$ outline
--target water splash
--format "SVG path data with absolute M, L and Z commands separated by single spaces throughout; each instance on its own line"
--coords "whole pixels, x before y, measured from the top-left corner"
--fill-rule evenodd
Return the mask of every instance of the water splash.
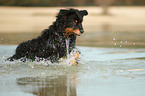
M 69 50 L 69 39 L 70 38 L 66 39 L 66 48 L 67 56 L 68 58 Z
M 75 52 L 79 50 L 77 49 L 75 49 L 70 52 L 69 49 L 69 43 L 70 45 L 69 41 L 71 40 L 67 39 L 66 41 L 66 45 L 64 46 L 66 46 L 66 50 L 67 56 L 66 58 L 60 58 L 58 62 L 54 63 L 56 62 L 53 63 L 49 60 L 47 60 L 43 58 L 38 58 L 36 57 L 35 61 L 30 60 L 32 59 L 26 59 L 25 57 L 23 58 L 18 59 L 20 60 L 16 60 L 12 62 L 10 61 L 6 61 L 6 59 L 12 55 L 14 50 L 15 50 L 16 46 L 0 46 L 0 67 L 4 65 L 8 66 L 11 65 L 15 65 L 13 66 L 17 65 L 17 66 L 21 65 L 24 66 L 22 65 L 26 66 L 24 65 L 31 67 L 29 68 L 35 69 L 36 66 L 42 66 L 46 67 L 50 65 L 59 66 L 71 66 L 71 64 L 69 64 L 70 62 L 74 57 Z M 11 51 L 6 51 L 9 49 Z
M 70 53 L 69 48 L 70 41 L 69 43 L 70 39 L 68 37 L 66 40 L 66 52 L 67 56 L 66 54 L 66 59 L 62 58 L 61 62 L 62 60 L 64 63 L 64 61 L 71 66 L 72 65 L 71 61 L 75 58 L 74 56 L 77 51 L 78 53 L 77 49 L 73 49 Z

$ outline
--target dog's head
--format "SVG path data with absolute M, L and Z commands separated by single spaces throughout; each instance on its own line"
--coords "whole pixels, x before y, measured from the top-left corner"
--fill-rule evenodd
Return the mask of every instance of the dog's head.
M 65 33 L 68 35 L 74 34 L 79 36 L 80 35 L 83 33 L 84 33 L 83 26 L 82 27 L 83 16 L 89 15 L 87 14 L 89 13 L 85 10 L 80 10 L 80 11 L 76 9 L 68 9 L 70 10 L 61 9 L 57 17 L 57 18 L 60 22 L 64 24 L 65 29 Z

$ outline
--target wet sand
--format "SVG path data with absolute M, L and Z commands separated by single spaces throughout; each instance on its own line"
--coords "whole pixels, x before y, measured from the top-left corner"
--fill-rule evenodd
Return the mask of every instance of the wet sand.
M 110 15 L 106 16 L 104 16 L 100 15 L 102 9 L 99 7 L 73 7 L 75 8 L 88 10 L 89 14 L 89 15 L 84 18 L 84 25 L 86 32 L 96 32 L 106 30 L 115 31 L 119 30 L 122 31 L 127 30 L 132 31 L 136 31 L 140 30 L 141 31 L 145 31 L 145 7 L 110 7 Z M 2 7 L 1 5 L 0 10 L 0 33 L 4 33 L 9 32 L 13 33 L 24 32 L 39 32 L 39 33 L 45 28 L 51 24 L 52 24 L 53 21 L 55 21 L 55 17 L 59 10 L 60 9 L 65 7 Z

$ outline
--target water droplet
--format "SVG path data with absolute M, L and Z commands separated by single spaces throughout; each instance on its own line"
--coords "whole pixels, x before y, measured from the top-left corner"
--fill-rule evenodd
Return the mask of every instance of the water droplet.
M 112 39 L 115 40 L 115 38 Z
M 120 70 L 120 72 L 123 72 L 123 70 Z
M 122 44 L 122 41 L 119 42 Z

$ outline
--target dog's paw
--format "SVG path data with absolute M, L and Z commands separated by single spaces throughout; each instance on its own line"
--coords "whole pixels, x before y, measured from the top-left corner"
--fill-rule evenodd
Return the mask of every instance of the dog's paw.
M 71 65 L 77 65 L 78 63 L 78 62 L 74 57 L 70 62 Z
M 79 59 L 80 58 L 79 55 L 80 55 L 79 52 L 76 52 L 74 56 L 75 59 Z
M 71 65 L 77 65 L 78 64 L 78 60 L 80 57 L 79 56 L 79 52 L 76 52 L 73 58 L 70 62 Z

